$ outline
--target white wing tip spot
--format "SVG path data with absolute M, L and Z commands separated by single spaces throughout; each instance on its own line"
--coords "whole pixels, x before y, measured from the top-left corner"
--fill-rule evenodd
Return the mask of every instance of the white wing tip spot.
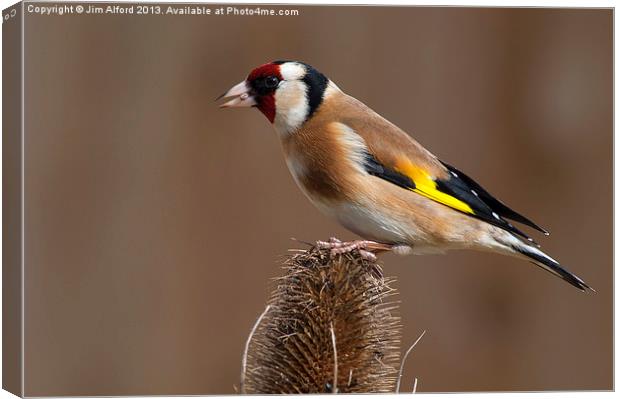
M 494 212 L 492 213 L 493 217 L 494 217 L 499 220 L 500 218 L 498 214 Z
M 457 173 L 456 173 L 452 171 L 450 172 L 454 177 L 458 177 Z
M 474 190 L 472 190 L 474 189 L 470 190 L 472 194 L 473 194 L 477 197 L 478 197 L 478 193 Z

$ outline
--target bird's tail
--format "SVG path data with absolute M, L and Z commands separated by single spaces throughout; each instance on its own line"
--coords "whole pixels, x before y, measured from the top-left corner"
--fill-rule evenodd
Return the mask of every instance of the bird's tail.
M 514 253 L 520 257 L 523 257 L 531 262 L 556 276 L 560 277 L 565 281 L 582 291 L 590 290 L 594 292 L 596 291 L 586 284 L 582 279 L 565 269 L 555 260 L 536 247 L 524 242 L 516 237 L 510 235 L 509 239 L 504 239 L 509 237 L 503 237 L 502 244 L 508 246 Z

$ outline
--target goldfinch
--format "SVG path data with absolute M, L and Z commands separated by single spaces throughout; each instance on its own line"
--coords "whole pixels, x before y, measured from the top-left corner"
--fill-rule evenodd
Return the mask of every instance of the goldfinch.
M 349 230 L 365 239 L 344 243 L 334 238 L 327 242 L 318 241 L 318 245 L 339 253 L 356 250 L 366 257 L 374 259 L 375 253 L 390 250 L 400 254 L 416 254 L 439 253 L 454 249 L 484 250 L 526 259 L 582 290 L 591 289 L 583 280 L 566 270 L 555 260 L 540 250 L 534 241 L 507 220 L 518 222 L 548 235 L 546 231 L 527 218 L 509 208 L 472 179 L 454 167 L 440 160 L 402 130 L 356 99 L 346 94 L 332 81 L 307 63 L 294 61 L 275 61 L 255 68 L 245 79 L 218 98 L 231 98 L 220 107 L 256 107 L 267 117 L 281 140 L 286 163 L 295 181 L 307 198 L 323 213 L 335 219 Z

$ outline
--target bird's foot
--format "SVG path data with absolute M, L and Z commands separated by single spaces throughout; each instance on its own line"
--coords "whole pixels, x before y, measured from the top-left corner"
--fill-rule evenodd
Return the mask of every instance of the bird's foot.
M 357 250 L 362 258 L 371 262 L 375 262 L 377 259 L 376 253 L 393 249 L 391 245 L 376 242 L 368 240 L 358 240 L 345 242 L 333 237 L 326 241 L 317 241 L 317 247 L 323 249 L 329 249 L 332 256 L 349 253 Z

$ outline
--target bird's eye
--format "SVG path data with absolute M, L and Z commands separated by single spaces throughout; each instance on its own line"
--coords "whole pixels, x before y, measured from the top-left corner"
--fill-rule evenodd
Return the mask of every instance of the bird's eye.
M 270 89 L 273 88 L 277 87 L 279 83 L 279 79 L 275 76 L 269 76 L 265 78 L 265 86 Z

